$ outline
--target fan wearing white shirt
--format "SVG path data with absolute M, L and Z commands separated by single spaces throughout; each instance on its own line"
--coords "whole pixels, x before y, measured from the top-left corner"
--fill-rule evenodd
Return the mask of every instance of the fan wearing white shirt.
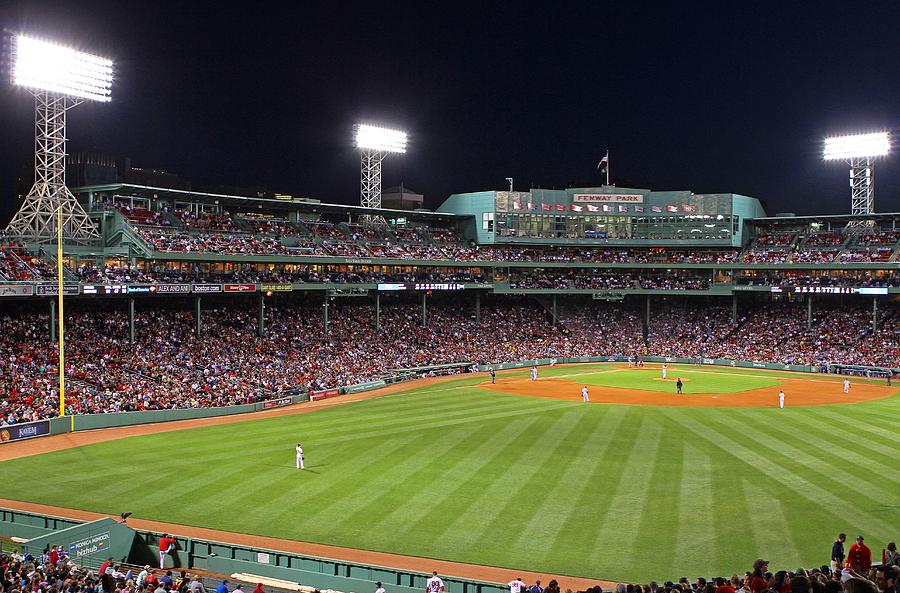
M 526 588 L 526 584 L 520 578 L 516 578 L 516 579 L 508 583 L 508 586 L 510 590 L 510 593 L 521 593 Z

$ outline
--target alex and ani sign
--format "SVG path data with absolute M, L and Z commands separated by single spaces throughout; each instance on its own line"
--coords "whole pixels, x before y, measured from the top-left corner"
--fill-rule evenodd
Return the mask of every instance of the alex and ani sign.
M 641 194 L 573 194 L 573 202 L 578 203 L 644 203 L 644 196 Z

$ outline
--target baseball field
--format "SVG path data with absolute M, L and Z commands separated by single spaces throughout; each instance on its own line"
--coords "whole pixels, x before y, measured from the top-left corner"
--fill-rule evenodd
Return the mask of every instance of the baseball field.
M 610 580 L 641 580 L 744 572 L 756 557 L 772 558 L 772 569 L 825 564 L 836 532 L 862 533 L 876 551 L 900 531 L 900 402 L 896 387 L 856 379 L 846 396 L 839 378 L 743 369 L 671 365 L 664 381 L 659 368 L 632 369 L 611 363 L 542 368 L 538 381 L 529 381 L 528 369 L 498 374 L 496 385 L 484 374 L 417 386 L 374 398 L 302 413 L 123 438 L 0 462 L 1 498 L 114 514 L 123 512 L 171 523 L 477 564 Z M 307 470 L 294 468 L 294 445 L 304 442 Z M 581 402 L 581 387 L 588 386 L 592 402 Z M 785 409 L 778 408 L 778 390 L 785 391 Z M 678 377 L 684 383 L 684 395 L 674 394 Z

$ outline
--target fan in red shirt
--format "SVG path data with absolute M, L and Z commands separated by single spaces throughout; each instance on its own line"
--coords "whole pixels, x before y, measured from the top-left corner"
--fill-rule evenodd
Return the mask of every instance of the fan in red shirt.
M 872 565 L 872 561 L 871 550 L 864 543 L 864 536 L 858 535 L 855 542 L 851 547 L 848 554 L 846 562 L 846 567 L 850 568 L 859 574 L 864 575 L 868 573 Z

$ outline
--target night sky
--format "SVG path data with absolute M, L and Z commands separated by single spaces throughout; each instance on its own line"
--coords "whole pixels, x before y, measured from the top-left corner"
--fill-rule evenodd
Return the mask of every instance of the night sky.
M 343 203 L 358 203 L 359 159 L 351 144 L 352 124 L 360 119 L 405 128 L 412 135 L 408 154 L 385 161 L 384 186 L 403 184 L 426 195 L 426 206 L 434 208 L 450 193 L 505 188 L 505 177 L 515 177 L 516 189 L 601 181 L 595 164 L 609 148 L 613 182 L 663 189 L 743 193 L 766 201 L 768 212 L 841 213 L 850 210 L 846 167 L 820 160 L 822 138 L 831 133 L 900 129 L 900 2 L 821 2 L 611 3 L 372 2 L 362 6 L 341 2 L 241 3 L 89 1 L 33 2 L 7 0 L 0 5 L 0 22 L 6 29 L 31 33 L 111 57 L 117 65 L 112 104 L 84 104 L 69 113 L 69 152 L 88 148 L 131 157 L 135 166 L 165 169 L 192 180 L 196 187 L 222 185 L 259 187 Z M 0 91 L 0 222 L 4 227 L 13 207 L 17 176 L 33 162 L 32 97 L 4 81 Z M 879 211 L 900 211 L 900 149 L 876 166 L 876 206 Z

